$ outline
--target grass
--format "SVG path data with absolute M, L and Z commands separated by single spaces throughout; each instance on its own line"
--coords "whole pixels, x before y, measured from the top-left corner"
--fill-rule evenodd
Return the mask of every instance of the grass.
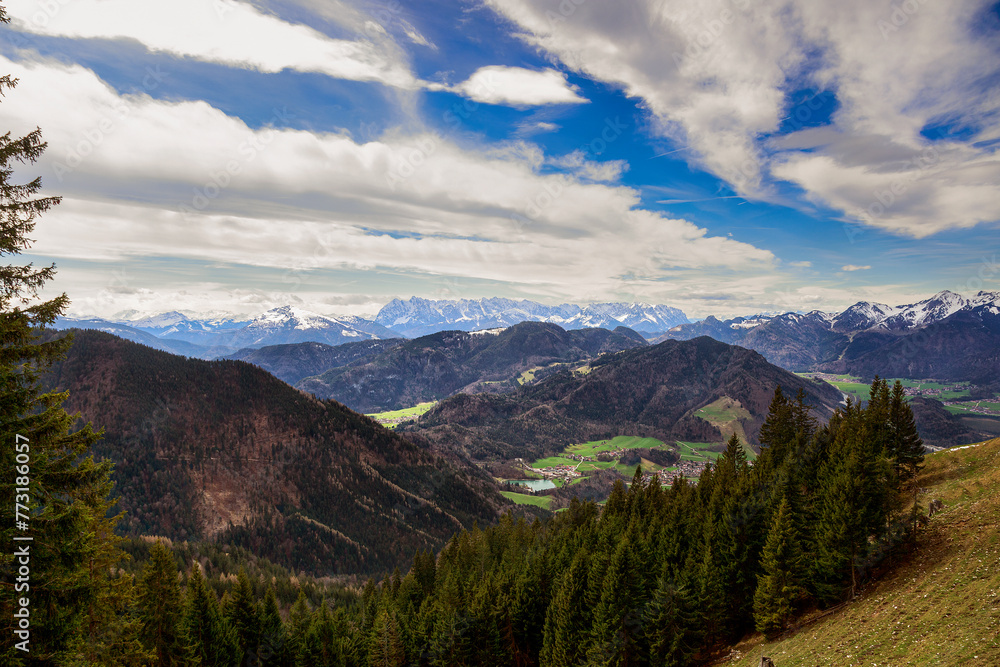
M 829 383 L 848 395 L 852 396 L 855 401 L 868 401 L 870 397 L 870 385 L 857 382 L 849 382 L 829 381 Z
M 530 505 L 541 507 L 545 509 L 549 508 L 553 500 L 552 496 L 539 496 L 506 491 L 500 491 L 501 495 L 515 503 L 515 504 Z
M 594 462 L 582 462 L 578 468 L 578 471 L 582 472 L 589 471 L 607 469 L 615 466 L 617 462 L 613 461 L 604 462 L 596 461 Z
M 753 417 L 737 400 L 724 396 L 711 403 L 695 411 L 694 416 L 700 417 L 719 429 L 724 441 L 729 439 L 735 433 L 739 437 L 741 442 L 746 443 L 748 439 L 742 425 L 742 421 Z
M 915 551 L 904 555 L 898 565 L 880 580 L 870 583 L 859 598 L 830 615 L 803 626 L 796 633 L 771 643 L 756 634 L 738 644 L 728 658 L 713 664 L 737 667 L 757 667 L 762 652 L 782 667 L 813 665 L 901 665 L 990 667 L 1000 664 L 1000 438 L 972 447 L 929 454 L 918 484 L 930 490 L 919 499 L 924 507 L 930 499 L 941 499 L 946 507 L 921 531 Z
M 586 443 L 571 445 L 565 448 L 567 452 L 583 456 L 596 456 L 596 453 L 614 451 L 619 449 L 642 448 L 663 448 L 664 442 L 654 438 L 644 438 L 633 436 L 617 436 L 609 440 L 590 441 Z
M 531 467 L 538 469 L 563 465 L 576 466 L 579 462 L 568 458 L 556 456 L 555 456 L 537 460 L 531 464 Z
M 399 410 L 368 414 L 367 416 L 374 419 L 382 425 L 389 428 L 393 428 L 401 422 L 416 418 L 422 415 L 431 409 L 437 402 L 425 402 L 412 407 Z
M 704 443 L 676 441 L 681 460 L 698 461 L 713 460 L 718 458 L 723 454 L 720 452 L 707 451 L 707 448 L 713 447 L 717 447 L 719 443 Z

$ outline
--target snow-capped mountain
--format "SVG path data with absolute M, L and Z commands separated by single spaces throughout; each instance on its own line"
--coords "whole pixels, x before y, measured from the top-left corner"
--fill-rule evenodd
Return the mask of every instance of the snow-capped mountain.
M 847 332 L 862 331 L 876 328 L 891 331 L 904 331 L 938 322 L 955 313 L 971 305 L 976 298 L 986 299 L 989 293 L 981 292 L 971 301 L 951 291 L 945 290 L 929 298 L 913 304 L 890 306 L 881 303 L 861 302 L 855 304 L 836 317 L 833 322 L 833 328 L 838 331 Z
M 118 313 L 115 321 L 98 318 L 60 318 L 56 328 L 68 328 L 72 327 L 102 330 L 164 350 L 204 358 L 212 358 L 231 353 L 241 348 L 253 348 L 290 343 L 316 342 L 334 345 L 363 340 L 398 338 L 399 335 L 374 322 L 356 316 L 330 317 L 292 306 L 285 306 L 270 310 L 250 320 L 241 320 L 231 315 L 222 315 L 214 319 L 193 319 L 179 311 L 156 314 L 130 312 Z
M 255 318 L 246 326 L 235 331 L 219 335 L 219 343 L 236 348 L 256 348 L 271 345 L 307 342 L 317 342 L 335 345 L 356 341 L 398 337 L 387 329 L 373 322 L 354 316 L 339 318 L 325 316 L 293 306 L 285 306 L 270 310 Z
M 378 323 L 411 338 L 450 329 L 469 331 L 508 327 L 524 321 L 538 321 L 555 323 L 565 329 L 627 327 L 642 333 L 658 333 L 688 321 L 683 312 L 670 306 L 632 303 L 603 303 L 584 306 L 569 304 L 549 306 L 534 301 L 497 298 L 450 300 L 431 300 L 414 297 L 405 300 L 395 299 L 382 308 L 374 320 Z
M 905 330 L 938 322 L 968 306 L 969 302 L 962 296 L 953 292 L 945 290 L 928 299 L 912 304 L 898 307 L 899 311 L 882 321 L 879 325 L 890 330 Z

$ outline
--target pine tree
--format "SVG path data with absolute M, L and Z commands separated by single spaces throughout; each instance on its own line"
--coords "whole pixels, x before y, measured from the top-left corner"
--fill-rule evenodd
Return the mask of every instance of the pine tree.
M 259 610 L 260 630 L 259 664 L 263 666 L 280 667 L 286 663 L 288 649 L 285 629 L 281 619 L 276 593 L 273 586 L 268 588 Z
M 0 600 L 0 634 L 7 638 L 0 646 L 0 664 L 41 664 L 85 659 L 85 655 L 127 654 L 130 629 L 121 627 L 98 631 L 93 621 L 122 607 L 123 580 L 103 574 L 115 567 L 122 556 L 111 539 L 115 519 L 109 516 L 110 462 L 95 463 L 88 452 L 99 436 L 89 425 L 70 433 L 76 418 L 61 408 L 68 394 L 40 390 L 40 377 L 69 348 L 72 338 L 42 338 L 39 329 L 53 323 L 70 302 L 65 294 L 43 301 L 37 294 L 55 274 L 55 266 L 9 265 L 0 265 L 0 467 L 5 473 L 0 481 L 0 539 L 6 546 L 0 560 L 4 583 Z M 0 256 L 16 256 L 29 248 L 37 217 L 59 203 L 58 197 L 38 197 L 42 184 L 38 178 L 26 184 L 11 183 L 16 165 L 32 165 L 45 149 L 39 128 L 19 138 L 7 133 L 0 137 Z M 30 654 L 16 649 L 15 600 L 24 596 L 14 592 L 14 549 L 28 549 L 30 560 Z M 8 75 L 0 77 L 0 95 L 18 83 Z M 100 562 L 101 574 L 90 576 L 95 562 Z M 9 22 L 4 9 L 0 6 L 0 22 Z M 14 537 L 33 538 L 14 543 Z
M 181 593 L 178 581 L 178 573 L 172 552 L 158 540 L 152 547 L 149 558 L 143 569 L 139 584 L 138 607 L 139 605 L 143 641 L 156 657 L 156 664 L 165 667 L 183 664 L 187 649 L 184 633 L 180 623 L 182 615 Z
M 404 646 L 395 612 L 391 609 L 389 604 L 383 603 L 380 607 L 373 626 L 368 659 L 371 667 L 402 667 L 406 661 Z
M 900 484 L 910 484 L 913 493 L 912 524 L 912 536 L 916 537 L 917 507 L 917 496 L 918 486 L 915 479 L 923 467 L 924 455 L 923 442 L 918 433 L 911 408 L 905 399 L 905 392 L 901 383 L 898 379 L 893 387 L 889 407 L 889 418 L 891 434 L 889 452 L 897 479 Z
M 304 592 L 300 587 L 297 599 L 290 612 L 287 625 L 287 632 L 291 665 L 297 664 L 304 652 L 306 636 L 310 626 L 311 616 L 307 600 Z
M 695 650 L 698 621 L 697 614 L 693 609 L 691 592 L 686 585 L 677 583 L 665 572 L 661 576 L 647 613 L 646 631 L 650 650 L 650 664 L 665 667 L 683 667 L 690 664 L 690 659 Z
M 253 587 L 245 570 L 241 568 L 238 573 L 236 585 L 231 592 L 231 596 L 226 611 L 226 618 L 235 635 L 236 643 L 241 665 L 249 665 L 256 664 L 261 632 L 259 615 Z
M 799 548 L 793 516 L 788 501 L 783 499 L 769 532 L 762 556 L 763 573 L 759 578 L 753 602 L 754 617 L 757 630 L 771 636 L 781 631 L 792 614 L 795 602 L 805 593 L 801 583 L 802 556 Z
M 555 588 L 554 596 L 547 610 L 541 654 L 541 663 L 553 667 L 571 667 L 581 664 L 585 658 L 588 646 L 590 623 L 590 609 L 586 604 L 587 578 L 589 567 L 589 559 L 586 549 L 581 549 L 577 553 L 570 566 L 560 578 Z
M 221 615 L 215 592 L 207 585 L 199 567 L 193 565 L 188 581 L 181 624 L 189 644 L 188 657 L 190 661 L 203 667 L 228 667 L 235 664 L 236 651 L 234 634 Z
M 644 637 L 641 625 L 641 610 L 637 608 L 636 573 L 633 568 L 633 554 L 630 540 L 624 536 L 610 561 L 602 583 L 601 599 L 594 611 L 593 641 L 588 650 L 588 662 L 613 666 L 637 664 L 642 658 Z

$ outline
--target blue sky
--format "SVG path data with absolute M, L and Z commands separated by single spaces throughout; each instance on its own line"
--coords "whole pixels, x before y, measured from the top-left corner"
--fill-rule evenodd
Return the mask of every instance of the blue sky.
M 1000 16 L 995 3 L 917 1 L 899 4 L 855 0 L 832 7 L 806 0 L 762 1 L 437 0 L 425 2 L 178 0 L 6 1 L 0 68 L 21 81 L 0 103 L 2 126 L 19 134 L 41 125 L 50 149 L 18 177 L 42 176 L 48 193 L 64 196 L 63 203 L 40 220 L 30 260 L 58 264 L 56 288 L 70 293 L 73 313 L 106 316 L 125 310 L 255 313 L 290 302 L 326 314 L 371 314 L 393 297 L 466 298 L 510 296 L 549 302 L 639 301 L 674 305 L 694 317 L 811 309 L 838 310 L 862 299 L 905 304 L 945 289 L 967 293 L 1000 288 L 996 259 L 1000 205 Z

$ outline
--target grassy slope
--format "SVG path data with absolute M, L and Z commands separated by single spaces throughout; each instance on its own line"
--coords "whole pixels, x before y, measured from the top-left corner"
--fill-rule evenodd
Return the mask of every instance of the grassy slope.
M 930 454 L 919 485 L 930 489 L 919 500 L 924 507 L 933 498 L 941 499 L 946 506 L 921 532 L 916 551 L 904 557 L 900 565 L 878 581 L 871 583 L 856 601 L 778 641 L 762 645 L 762 636 L 756 635 L 737 646 L 729 657 L 717 663 L 739 667 L 757 667 L 762 651 L 781 667 L 824 665 L 953 665 L 992 667 L 1000 664 L 1000 438 L 978 446 Z
M 539 496 L 528 494 L 523 494 L 505 491 L 499 493 L 516 504 L 522 504 L 538 506 L 547 509 L 551 504 L 554 499 L 550 496 Z
M 432 401 L 419 404 L 415 406 L 398 410 L 367 414 L 366 416 L 370 417 L 375 420 L 381 425 L 390 428 L 394 428 L 399 423 L 408 419 L 414 419 L 430 410 L 437 403 Z

